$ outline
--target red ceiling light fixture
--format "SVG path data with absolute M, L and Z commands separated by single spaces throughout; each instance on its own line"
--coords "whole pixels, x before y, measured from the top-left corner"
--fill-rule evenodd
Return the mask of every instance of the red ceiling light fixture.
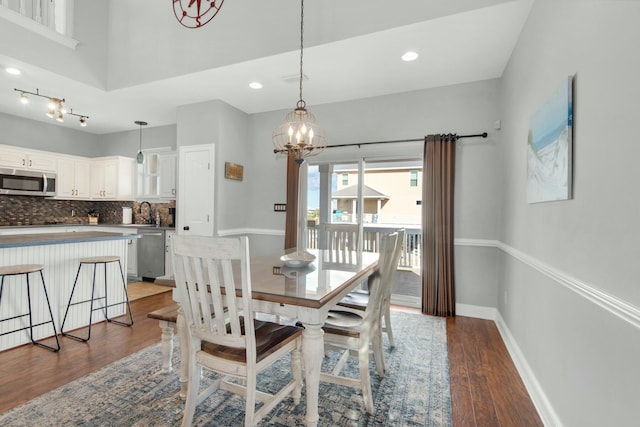
M 221 8 L 224 0 L 172 0 L 174 13 L 179 23 L 188 28 L 198 28 L 203 26 L 212 20 Z

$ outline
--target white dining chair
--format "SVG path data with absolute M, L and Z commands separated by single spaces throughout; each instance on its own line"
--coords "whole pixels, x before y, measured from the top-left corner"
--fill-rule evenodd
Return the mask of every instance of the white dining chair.
M 177 298 L 184 314 L 188 351 L 188 373 L 189 381 L 182 426 L 191 426 L 196 406 L 212 393 L 220 389 L 234 392 L 246 397 L 244 426 L 254 426 L 283 399 L 291 394 L 296 404 L 300 401 L 302 376 L 300 355 L 302 328 L 257 320 L 253 309 L 248 240 L 247 236 L 235 238 L 219 238 L 195 236 L 175 236 L 172 240 L 172 250 Z M 275 395 L 257 390 L 257 374 L 270 366 L 287 353 L 291 353 L 292 378 Z M 211 369 L 223 376 L 200 392 L 201 368 Z M 235 278 L 232 261 L 240 263 L 240 274 Z M 241 289 L 243 296 L 236 298 L 236 289 Z M 256 411 L 256 401 L 260 401 L 264 404 Z M 238 378 L 239 382 L 228 382 L 229 377 Z
M 380 253 L 377 272 L 369 279 L 369 300 L 365 310 L 343 310 L 337 306 L 330 310 L 326 321 L 323 327 L 325 344 L 325 353 L 332 351 L 341 351 L 342 355 L 330 373 L 321 373 L 321 380 L 333 383 L 361 389 L 365 408 L 367 412 L 374 413 L 369 366 L 370 354 L 372 349 L 377 371 L 380 376 L 384 378 L 384 363 L 382 351 L 382 339 L 380 322 L 384 291 L 383 283 L 389 280 L 394 267 L 396 242 L 398 238 L 398 232 L 381 236 Z M 340 375 L 352 351 L 358 355 L 359 378 L 351 378 Z
M 355 252 L 358 248 L 359 228 L 357 224 L 326 223 L 320 226 L 320 231 L 323 244 L 322 249 L 328 250 L 328 258 L 324 261 L 335 263 L 346 263 L 350 264 L 355 262 Z
M 398 237 L 394 251 L 395 264 L 387 282 L 382 283 L 384 290 L 384 294 L 382 304 L 381 317 L 381 331 L 387 335 L 391 349 L 395 347 L 395 343 L 391 323 L 391 315 L 390 302 L 397 266 L 402 250 L 406 233 L 405 229 L 397 230 Z M 369 290 L 360 289 L 351 292 L 344 297 L 337 305 L 355 310 L 364 311 L 369 303 Z

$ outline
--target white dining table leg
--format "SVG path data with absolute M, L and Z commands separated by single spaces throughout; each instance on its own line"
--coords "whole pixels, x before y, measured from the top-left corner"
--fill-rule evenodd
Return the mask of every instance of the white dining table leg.
M 186 325 L 182 309 L 183 308 L 179 307 L 176 322 L 176 327 L 179 341 L 180 357 L 180 377 L 179 375 L 180 389 L 179 396 L 184 400 L 186 400 L 188 384 L 188 367 L 187 361 L 189 360 L 188 343 L 188 338 L 186 329 Z
M 318 406 L 320 375 L 321 368 L 324 352 L 324 345 L 322 325 L 316 324 L 309 324 L 303 323 L 304 329 L 302 336 L 302 356 L 304 361 L 304 365 L 306 388 L 306 412 L 305 419 L 307 427 L 316 427 L 319 419 Z

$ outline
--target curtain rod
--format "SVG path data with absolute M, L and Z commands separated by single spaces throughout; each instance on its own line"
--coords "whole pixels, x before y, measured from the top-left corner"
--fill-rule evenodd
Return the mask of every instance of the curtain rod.
M 396 143 L 411 142 L 415 142 L 424 141 L 425 137 L 418 139 L 391 140 L 385 141 L 364 142 L 358 143 L 341 144 L 333 145 L 328 145 L 324 148 L 347 147 L 352 146 L 356 146 L 360 147 L 362 145 L 379 144 Z M 479 137 L 486 138 L 488 135 L 486 131 L 480 134 L 462 135 L 456 136 L 456 139 L 469 138 Z

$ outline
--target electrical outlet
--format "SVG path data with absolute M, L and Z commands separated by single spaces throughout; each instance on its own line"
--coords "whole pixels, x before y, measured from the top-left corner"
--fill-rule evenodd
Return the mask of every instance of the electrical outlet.
M 286 212 L 286 204 L 274 204 L 274 211 L 277 212 Z

